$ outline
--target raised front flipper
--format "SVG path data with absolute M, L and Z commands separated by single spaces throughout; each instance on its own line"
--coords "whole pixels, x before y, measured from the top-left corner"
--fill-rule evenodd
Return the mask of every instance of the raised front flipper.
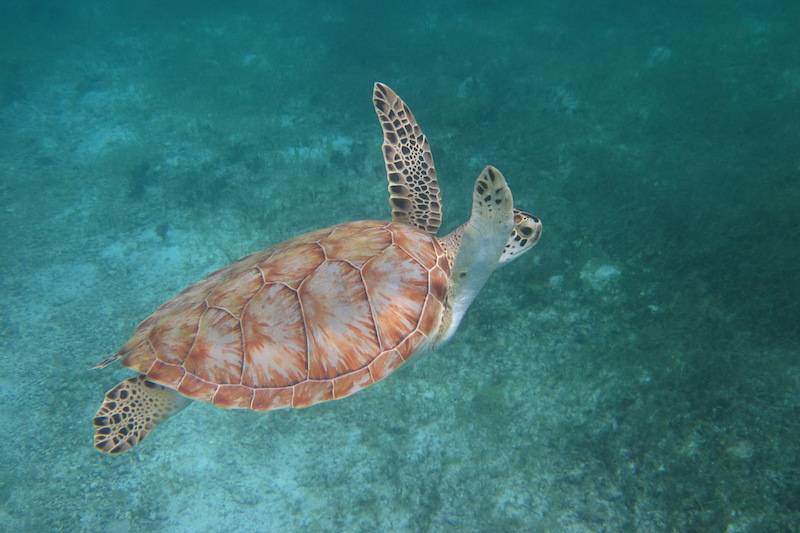
M 436 234 L 442 221 L 442 208 L 438 183 L 431 150 L 427 140 L 410 109 L 392 89 L 380 82 L 374 85 L 373 101 L 384 135 L 383 152 L 389 188 L 393 221 L 413 225 L 431 234 Z

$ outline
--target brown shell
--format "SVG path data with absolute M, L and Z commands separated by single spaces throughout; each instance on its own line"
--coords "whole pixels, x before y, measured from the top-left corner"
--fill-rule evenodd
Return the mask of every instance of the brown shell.
M 313 232 L 244 258 L 212 274 L 168 301 L 140 325 L 122 350 L 124 365 L 146 374 L 148 378 L 179 391 L 186 396 L 225 407 L 264 410 L 287 407 L 306 407 L 322 401 L 343 398 L 387 376 L 412 356 L 440 326 L 450 270 L 444 252 L 435 237 L 410 225 L 363 220 Z

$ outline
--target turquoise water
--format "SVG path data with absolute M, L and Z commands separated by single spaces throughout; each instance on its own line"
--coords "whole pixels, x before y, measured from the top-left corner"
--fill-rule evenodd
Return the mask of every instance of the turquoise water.
M 247 3 L 79 2 L 4 2 L 0 8 L 0 277 L 4 304 L 0 318 L 0 529 L 4 531 L 798 531 L 800 520 L 800 42 L 800 3 L 787 1 L 646 2 L 277 3 L 256 8 Z M 120 367 L 87 370 L 126 341 L 136 324 L 185 285 L 247 253 L 309 230 L 352 219 L 388 218 L 379 128 L 370 102 L 372 83 L 387 82 L 408 102 L 431 140 L 444 201 L 446 232 L 468 218 L 472 182 L 486 163 L 502 169 L 519 205 L 544 219 L 544 233 L 537 249 L 492 276 L 451 343 L 353 397 L 304 410 L 252 413 L 192 405 L 125 456 L 105 457 L 93 450 L 91 420 L 105 391 L 130 374 Z

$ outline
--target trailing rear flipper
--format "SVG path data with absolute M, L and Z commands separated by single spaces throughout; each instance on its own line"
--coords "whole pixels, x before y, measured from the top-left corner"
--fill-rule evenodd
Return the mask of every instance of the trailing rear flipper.
M 164 420 L 179 411 L 188 404 L 188 400 L 173 390 L 148 380 L 142 375 L 123 381 L 107 392 L 103 403 L 94 418 L 95 432 L 94 436 L 95 448 L 104 453 L 116 455 L 127 451 L 143 440 L 148 433 Z

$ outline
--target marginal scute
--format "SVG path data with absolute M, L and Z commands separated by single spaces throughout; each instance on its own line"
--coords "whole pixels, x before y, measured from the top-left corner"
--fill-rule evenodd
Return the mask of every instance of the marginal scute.
M 393 372 L 403 364 L 404 360 L 400 353 L 396 350 L 391 350 L 381 353 L 370 365 L 370 369 L 374 380 L 378 381 L 384 378 Z
M 287 408 L 292 407 L 293 387 L 287 387 L 286 388 L 268 389 L 264 388 L 255 390 L 252 405 L 252 409 L 257 410 L 269 410 Z
M 417 353 L 426 340 L 426 338 L 420 331 L 416 330 L 403 341 L 397 348 L 398 353 L 402 356 L 404 360 L 407 360 Z
M 430 293 L 443 304 L 447 293 L 449 282 L 448 276 L 437 266 L 430 271 L 429 277 Z
M 333 384 L 331 380 L 319 381 L 311 381 L 309 380 L 294 386 L 295 390 L 293 400 L 293 407 L 298 408 L 307 407 L 314 404 L 333 399 Z
M 451 270 L 450 262 L 447 257 L 446 253 L 443 249 L 438 257 L 437 264 L 438 268 L 441 269 L 444 274 L 449 277 Z M 437 247 L 440 249 L 442 247 Z
M 449 276 L 450 272 L 450 267 L 446 255 L 446 251 L 440 243 L 442 242 L 438 239 L 432 239 L 432 244 L 437 257 L 437 265 L 442 269 L 445 274 Z
M 220 386 L 213 398 L 213 403 L 218 406 L 226 408 L 250 408 L 253 398 L 254 391 L 252 388 L 240 385 L 220 385 Z
M 418 327 L 420 331 L 426 335 L 430 335 L 438 329 L 444 310 L 443 304 L 435 298 L 429 296 L 426 301 Z
M 336 400 L 350 395 L 373 383 L 369 368 L 366 367 L 362 369 L 339 377 L 334 380 L 334 386 L 333 391 Z

